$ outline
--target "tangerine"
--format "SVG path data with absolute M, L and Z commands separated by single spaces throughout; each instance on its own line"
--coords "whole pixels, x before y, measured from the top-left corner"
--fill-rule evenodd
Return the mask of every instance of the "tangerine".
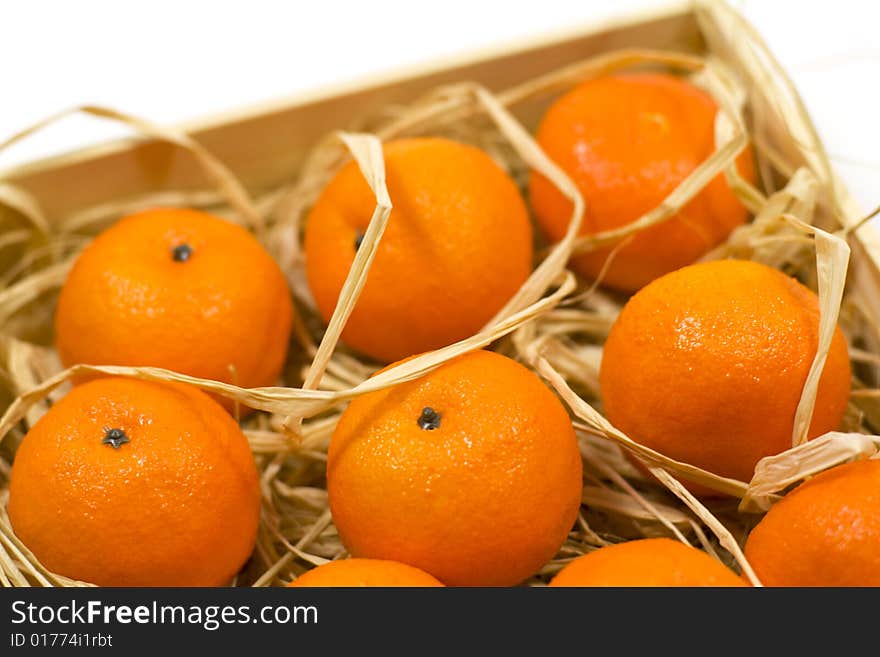
M 8 510 L 14 531 L 48 569 L 68 577 L 105 586 L 219 586 L 228 584 L 253 552 L 261 508 L 257 471 L 247 440 L 236 422 L 213 399 L 194 387 L 105 376 L 75 387 L 34 424 L 20 444 L 12 466 Z
M 159 208 L 127 216 L 100 234 L 78 257 L 62 289 L 55 318 L 57 350 L 65 367 L 77 364 L 161 367 L 188 375 L 251 387 L 274 385 L 285 362 L 292 322 L 292 303 L 284 276 L 274 260 L 247 230 L 218 217 L 190 209 Z M 229 409 L 233 403 L 217 399 Z
M 686 80 L 670 74 L 640 73 L 612 75 L 585 81 L 556 101 L 541 120 L 536 139 L 548 156 L 565 170 L 583 193 L 587 205 L 580 234 L 588 235 L 622 227 L 658 206 L 715 148 L 714 128 L 717 105 L 710 96 Z M 748 212 L 731 191 L 722 173 L 718 175 L 675 216 L 635 234 L 616 254 L 603 279 L 605 286 L 632 293 L 657 277 L 691 263 L 727 238 L 732 230 L 746 221 Z M 530 202 L 545 233 L 554 241 L 562 238 L 568 227 L 573 206 L 544 176 L 534 172 L 530 179 Z M 615 244 L 573 257 L 572 267 L 586 278 L 597 279 Z M 747 148 L 736 161 L 740 175 L 752 183 L 755 177 L 751 151 Z
M 866 460 L 838 466 L 825 471 L 799 486 L 774 505 L 749 535 L 745 548 L 745 554 L 761 581 L 768 586 L 811 587 L 815 586 L 842 587 L 880 586 L 880 460 Z
M 802 389 L 818 347 L 819 309 L 817 295 L 794 279 L 768 266 L 748 261 L 723 260 L 692 265 L 659 278 L 631 297 L 615 322 L 604 346 L 600 374 L 601 394 L 607 418 L 631 438 L 670 457 L 727 477 L 749 482 L 759 459 L 791 448 L 793 424 Z M 850 388 L 850 368 L 846 340 L 837 327 L 821 378 L 809 433 L 812 438 L 837 428 L 846 409 Z
M 582 485 L 582 462 L 571 421 L 561 402 L 534 373 L 509 358 L 489 351 L 476 351 L 457 357 L 420 378 L 357 397 L 344 412 L 330 442 L 327 478 L 331 513 L 344 544 L 354 556 L 400 561 L 421 568 L 449 586 L 509 586 L 528 578 L 556 553 L 571 529 L 579 509 Z
M 560 571 L 550 583 L 550 587 L 741 587 L 747 585 L 735 573 L 704 552 L 669 538 L 654 538 L 634 540 L 601 548 L 577 558 Z
M 409 356 L 441 347 L 474 334 L 503 307 L 530 275 L 532 263 L 532 234 L 527 209 L 513 180 L 486 153 L 475 147 L 440 138 L 416 138 L 391 141 L 384 145 L 387 187 L 394 206 L 361 294 L 341 336 L 353 348 L 385 363 Z M 307 219 L 305 235 L 306 272 L 309 285 L 323 319 L 329 321 L 376 202 L 355 161 L 343 166 L 322 192 Z
M 442 583 L 427 573 L 411 566 L 393 561 L 351 558 L 329 562 L 306 572 L 288 584 L 287 587 L 443 587 Z

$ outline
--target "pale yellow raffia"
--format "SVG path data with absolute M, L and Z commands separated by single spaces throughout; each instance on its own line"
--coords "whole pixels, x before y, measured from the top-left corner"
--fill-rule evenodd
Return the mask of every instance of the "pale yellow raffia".
M 528 583 L 540 585 L 574 557 L 616 541 L 667 534 L 737 565 L 754 584 L 760 584 L 740 548 L 753 518 L 736 510 L 764 511 L 790 486 L 838 463 L 877 455 L 880 438 L 872 434 L 880 421 L 880 357 L 869 348 L 852 349 L 855 388 L 845 430 L 805 443 L 819 378 L 837 320 L 851 339 L 880 345 L 880 332 L 866 291 L 846 279 L 849 246 L 856 220 L 842 216 L 841 190 L 796 92 L 758 38 L 737 16 L 718 3 L 698 3 L 695 9 L 709 47 L 708 56 L 644 50 L 607 52 L 494 94 L 469 81 L 440 88 L 408 106 L 392 108 L 368 125 L 373 134 L 333 133 L 317 145 L 297 179 L 254 200 L 228 169 L 189 136 L 112 110 L 87 106 L 74 110 L 125 123 L 144 135 L 167 140 L 190 152 L 202 166 L 214 189 L 166 190 L 82 210 L 65 218 L 45 217 L 37 198 L 0 180 L 0 281 L 0 391 L 9 405 L 0 421 L 0 483 L 8 478 L 9 462 L 24 432 L 68 386 L 72 375 L 94 372 L 164 381 L 183 381 L 263 411 L 246 420 L 245 430 L 260 471 L 263 512 L 254 558 L 236 582 L 260 586 L 283 584 L 310 568 L 347 554 L 333 526 L 322 478 L 330 436 L 345 404 L 359 395 L 421 376 L 459 354 L 489 346 L 526 362 L 553 387 L 572 412 L 585 462 L 584 508 L 560 553 Z M 622 302 L 595 284 L 580 286 L 564 266 L 572 252 L 621 246 L 629 236 L 668 219 L 719 174 L 756 217 L 705 258 L 750 258 L 795 274 L 819 292 L 820 302 L 820 345 L 803 388 L 792 432 L 793 449 L 760 462 L 751 483 L 728 479 L 669 458 L 632 440 L 602 417 L 598 381 L 602 345 Z M 161 203 L 204 207 L 253 229 L 282 266 L 300 308 L 290 370 L 298 373 L 276 387 L 245 389 L 153 368 L 79 366 L 63 371 L 49 345 L 52 299 L 86 239 L 125 213 Z M 540 171 L 573 203 L 569 227 L 562 241 L 542 248 L 532 276 L 507 305 L 476 335 L 371 376 L 381 365 L 364 359 L 339 342 L 346 321 L 361 289 L 394 204 L 385 187 L 380 140 L 423 134 L 444 135 L 482 146 L 522 184 L 531 169 Z M 581 80 L 633 67 L 675 69 L 706 89 L 719 103 L 715 151 L 656 208 L 626 226 L 587 237 L 578 237 L 586 201 L 568 177 L 543 153 L 517 118 L 519 107 L 540 107 Z M 309 208 L 328 180 L 352 156 L 376 197 L 375 212 L 328 327 L 319 322 L 304 278 L 301 231 Z M 7 585 L 85 585 L 48 572 L 15 536 L 4 510 L 0 510 L 0 584 Z M 739 177 L 733 162 L 750 141 L 756 152 L 762 186 L 760 190 Z M 693 481 L 730 495 L 731 503 L 696 499 L 680 481 Z M 64 111 L 0 144 L 1 149 L 69 113 Z M 624 456 L 625 452 L 645 462 L 656 479 L 646 479 Z

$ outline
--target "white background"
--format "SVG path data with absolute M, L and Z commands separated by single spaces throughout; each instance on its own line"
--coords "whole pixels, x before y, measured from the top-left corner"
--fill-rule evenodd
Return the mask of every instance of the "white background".
M 164 123 L 181 122 L 369 74 L 506 43 L 668 4 L 661 0 L 541 0 L 515 1 L 443 0 L 436 2 L 369 0 L 345 2 L 339 0 L 208 2 L 153 0 L 149 2 L 2 0 L 0 7 L 0 139 L 59 109 L 85 103 L 106 105 Z M 732 4 L 752 20 L 798 85 L 833 157 L 837 169 L 866 211 L 880 204 L 880 133 L 877 102 L 880 84 L 880 47 L 875 45 L 880 17 L 880 4 L 869 0 L 802 1 L 792 0 L 733 0 Z M 85 117 L 72 119 L 0 154 L 0 170 L 18 163 L 125 134 L 123 130 Z

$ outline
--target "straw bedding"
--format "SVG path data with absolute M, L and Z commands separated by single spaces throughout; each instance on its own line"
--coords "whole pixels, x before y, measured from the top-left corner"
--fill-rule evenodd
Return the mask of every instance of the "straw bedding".
M 345 553 L 329 514 L 324 475 L 328 442 L 344 404 L 359 394 L 419 376 L 460 353 L 487 346 L 528 364 L 556 391 L 570 409 L 585 463 L 582 513 L 556 558 L 529 582 L 539 586 L 570 559 L 603 545 L 639 537 L 667 535 L 704 549 L 758 582 L 740 550 L 749 529 L 785 488 L 833 464 L 877 454 L 880 443 L 880 367 L 877 291 L 855 273 L 871 265 L 866 251 L 850 239 L 859 227 L 811 124 L 787 78 L 752 31 L 733 14 L 715 4 L 697 7 L 710 54 L 703 56 L 636 50 L 607 53 L 496 93 L 466 81 L 438 89 L 408 106 L 387 108 L 380 116 L 364 117 L 360 132 L 326 135 L 290 184 L 253 199 L 227 168 L 186 135 L 104 108 L 84 107 L 80 111 L 128 124 L 140 133 L 175 143 L 199 160 L 212 187 L 193 193 L 173 190 L 82 211 L 64 218 L 44 217 L 35 198 L 0 180 L 0 408 L 7 408 L 0 423 L 0 578 L 2 585 L 86 585 L 48 572 L 15 536 L 5 513 L 6 489 L 14 450 L 27 430 L 68 387 L 70 376 L 83 369 L 159 380 L 185 381 L 261 410 L 243 424 L 261 474 L 263 509 L 256 551 L 236 584 L 273 586 Z M 625 299 L 576 278 L 564 266 L 572 253 L 614 243 L 673 214 L 721 171 L 755 218 L 705 259 L 733 257 L 757 260 L 793 275 L 820 293 L 820 347 L 803 390 L 792 434 L 792 450 L 761 462 L 751 483 L 730 480 L 669 459 L 632 441 L 603 418 L 597 389 L 602 342 Z M 156 205 L 186 205 L 205 209 L 250 227 L 277 259 L 290 283 L 300 313 L 282 386 L 247 390 L 158 369 L 80 366 L 63 372 L 52 346 L 52 316 L 57 293 L 74 258 L 93 235 L 127 212 Z M 451 346 L 418 357 L 370 378 L 382 364 L 367 361 L 338 342 L 341 331 L 359 294 L 394 201 L 385 188 L 380 141 L 404 135 L 443 135 L 483 147 L 523 185 L 530 169 L 540 170 L 574 205 L 569 230 L 561 242 L 540 245 L 533 274 L 514 297 L 478 334 Z M 517 116 L 531 116 L 580 79 L 630 68 L 662 68 L 688 76 L 717 99 L 716 151 L 655 209 L 624 228 L 584 238 L 577 237 L 585 201 L 571 181 L 541 151 Z M 331 321 L 326 327 L 318 318 L 304 280 L 301 229 L 308 208 L 337 168 L 353 156 L 376 196 L 376 208 Z M 821 368 L 838 319 L 852 348 L 854 385 L 843 431 L 805 443 Z M 738 177 L 732 163 L 749 141 L 756 152 L 760 183 L 754 188 Z M 730 495 L 711 502 L 697 500 L 678 482 L 682 476 Z M 625 450 L 640 458 L 657 478 L 648 480 L 624 457 Z M 3 148 L 60 117 L 53 117 L 6 141 Z

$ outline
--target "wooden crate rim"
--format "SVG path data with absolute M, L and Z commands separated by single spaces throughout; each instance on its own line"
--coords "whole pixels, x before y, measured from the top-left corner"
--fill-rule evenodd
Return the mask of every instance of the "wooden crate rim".
M 456 54 L 392 68 L 359 77 L 332 82 L 271 100 L 266 100 L 245 106 L 210 113 L 184 121 L 164 124 L 171 128 L 182 131 L 197 139 L 201 133 L 315 103 L 380 87 L 392 83 L 399 83 L 467 65 L 476 65 L 515 53 L 523 53 L 563 42 L 585 38 L 595 34 L 636 25 L 650 21 L 689 15 L 693 10 L 693 0 L 671 0 L 664 6 L 621 14 L 596 21 L 584 21 L 576 25 L 482 47 Z M 24 177 L 122 152 L 150 139 L 145 137 L 131 136 L 96 143 L 66 152 L 39 158 L 0 170 L 0 180 Z

